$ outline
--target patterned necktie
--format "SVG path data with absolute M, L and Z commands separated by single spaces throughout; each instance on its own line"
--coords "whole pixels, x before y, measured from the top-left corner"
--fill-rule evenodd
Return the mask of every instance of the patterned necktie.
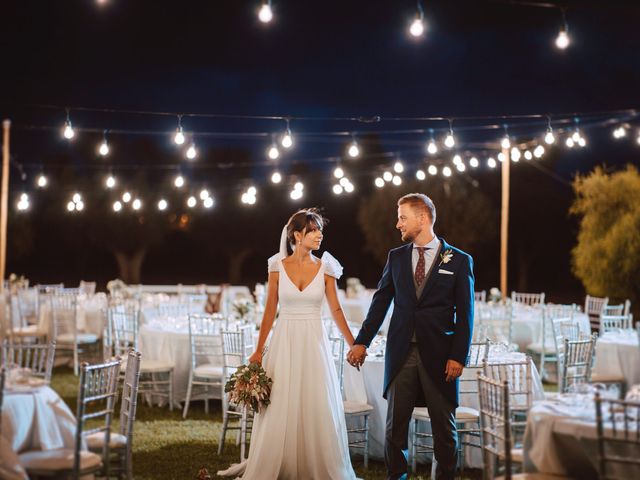
M 424 253 L 427 248 L 425 247 L 416 247 L 418 251 L 418 260 L 415 271 L 414 276 L 416 284 L 419 286 L 424 282 L 426 276 L 425 263 L 425 258 Z

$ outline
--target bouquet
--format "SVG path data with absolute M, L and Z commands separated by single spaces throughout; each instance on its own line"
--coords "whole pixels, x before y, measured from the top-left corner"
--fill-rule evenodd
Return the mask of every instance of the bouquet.
M 230 402 L 237 405 L 251 408 L 252 411 L 256 413 L 267 407 L 270 403 L 270 394 L 273 383 L 272 379 L 268 377 L 265 371 L 259 363 L 252 363 L 248 365 L 242 365 L 238 367 L 235 373 L 231 375 L 225 386 L 225 391 L 228 395 Z

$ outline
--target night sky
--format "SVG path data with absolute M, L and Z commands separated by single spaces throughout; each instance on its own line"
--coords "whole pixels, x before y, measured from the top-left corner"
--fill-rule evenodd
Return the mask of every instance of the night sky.
M 69 105 L 73 124 L 81 128 L 170 131 L 176 127 L 176 118 L 74 111 L 75 107 L 223 114 L 322 117 L 382 116 L 378 125 L 331 121 L 292 121 L 291 130 L 300 134 L 295 150 L 282 158 L 282 171 L 304 176 L 308 195 L 301 204 L 293 204 L 284 185 L 278 193 L 266 185 L 268 172 L 264 154 L 269 139 L 196 137 L 201 154 L 196 163 L 183 166 L 191 185 L 207 185 L 216 194 L 217 206 L 208 219 L 199 221 L 207 233 L 174 231 L 150 248 L 141 271 L 143 283 L 217 283 L 226 280 L 229 230 L 255 243 L 241 273 L 246 284 L 265 279 L 266 257 L 276 252 L 280 227 L 297 206 L 322 205 L 331 220 L 324 247 L 344 262 L 347 276 L 359 276 L 369 288 L 374 286 L 382 267 L 363 248 L 364 239 L 356 221 L 359 203 L 373 190 L 372 182 L 382 158 L 370 158 L 349 166 L 358 190 L 350 197 L 333 198 L 328 177 L 348 139 L 314 137 L 304 141 L 304 132 L 343 131 L 375 132 L 383 130 L 436 128 L 438 135 L 447 122 L 390 122 L 385 117 L 454 117 L 610 111 L 640 107 L 640 60 L 640 1 L 585 1 L 551 2 L 566 6 L 572 45 L 564 52 L 552 45 L 562 22 L 560 10 L 522 6 L 506 1 L 425 1 L 427 32 L 419 42 L 407 36 L 407 27 L 416 10 L 415 1 L 330 1 L 316 2 L 273 0 L 274 22 L 265 26 L 257 21 L 258 1 L 182 1 L 109 0 L 104 6 L 92 0 L 53 2 L 25 0 L 3 4 L 3 60 L 0 113 L 13 121 L 10 217 L 16 216 L 14 196 L 27 190 L 33 197 L 29 223 L 31 247 L 24 252 L 10 241 L 8 272 L 23 273 L 34 282 L 97 280 L 102 284 L 117 276 L 117 266 L 107 248 L 83 234 L 83 228 L 47 215 L 32 183 L 41 169 L 51 177 L 52 187 L 62 198 L 76 186 L 64 183 L 65 165 L 73 169 L 74 178 L 97 179 L 112 167 L 123 181 L 146 165 L 155 193 L 165 188 L 177 165 L 186 163 L 166 135 L 112 135 L 113 156 L 100 160 L 93 151 L 102 134 L 86 133 L 69 146 L 58 133 Z M 513 168 L 511 244 L 513 254 L 531 259 L 523 276 L 514 257 L 509 268 L 514 288 L 547 292 L 551 299 L 581 301 L 584 290 L 570 272 L 570 250 L 575 240 L 577 221 L 567 213 L 572 197 L 570 182 L 576 172 L 586 173 L 602 163 L 612 170 L 638 161 L 635 135 L 623 142 L 613 142 L 610 129 L 586 130 L 590 147 L 576 153 L 559 148 L 539 162 L 541 168 L 520 164 Z M 185 118 L 187 132 L 282 132 L 283 121 Z M 419 163 L 426 135 L 385 135 L 374 138 L 378 149 L 399 154 L 410 165 Z M 491 246 L 475 253 L 478 289 L 498 285 L 498 236 Z M 483 170 L 467 174 L 499 209 L 499 173 Z M 249 183 L 269 189 L 250 210 L 239 203 L 238 196 Z M 457 134 L 461 142 L 496 140 L 502 133 L 463 132 Z M 545 131 L 542 125 L 512 130 L 514 135 Z M 49 192 L 46 202 L 58 202 L 63 215 L 65 202 Z M 30 130 L 29 126 L 55 127 L 56 131 Z M 56 105 L 64 108 L 48 109 L 37 105 Z M 28 176 L 22 181 L 20 167 Z

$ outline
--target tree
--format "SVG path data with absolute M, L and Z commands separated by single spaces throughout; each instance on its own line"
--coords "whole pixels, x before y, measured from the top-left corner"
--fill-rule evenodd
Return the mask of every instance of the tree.
M 401 187 L 388 186 L 374 191 L 361 201 L 358 217 L 359 224 L 365 235 L 367 249 L 382 265 L 386 260 L 388 250 L 401 244 L 400 236 L 395 227 L 397 219 L 397 200 L 406 193 L 419 192 L 427 194 L 434 202 L 437 213 L 435 231 L 449 242 L 464 250 L 473 251 L 492 242 L 497 232 L 497 216 L 487 197 L 477 189 L 476 185 L 466 177 L 453 177 L 442 182 L 433 179 L 430 183 L 416 182 L 406 182 Z
M 640 174 L 636 168 L 630 165 L 624 170 L 609 175 L 600 166 L 587 176 L 578 176 L 572 185 L 576 196 L 570 212 L 580 217 L 579 229 L 576 246 L 572 249 L 573 272 L 580 280 L 589 294 L 597 296 L 607 296 L 620 300 L 628 298 L 634 301 L 640 300 L 640 235 Z

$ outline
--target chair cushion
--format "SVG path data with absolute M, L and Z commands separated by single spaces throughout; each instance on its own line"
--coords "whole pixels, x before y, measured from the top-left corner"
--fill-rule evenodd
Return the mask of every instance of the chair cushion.
M 105 432 L 98 432 L 86 436 L 85 439 L 89 450 L 94 451 L 101 451 L 104 445 L 105 439 Z M 125 447 L 127 443 L 127 437 L 119 433 L 111 432 L 110 437 L 110 449 L 116 449 Z
M 348 401 L 343 401 L 344 409 L 345 414 L 362 414 L 367 413 L 374 410 L 374 407 L 368 404 L 364 403 Z
M 53 449 L 55 450 L 37 451 L 29 451 L 18 456 L 20 461 L 28 473 L 41 471 L 54 472 L 69 471 L 73 469 L 74 453 L 74 449 Z M 86 451 L 80 451 L 80 469 L 83 471 L 88 470 L 99 469 L 102 464 L 101 457 L 94 453 Z
M 11 330 L 12 335 L 20 337 L 23 336 L 47 336 L 47 331 L 39 329 L 39 325 L 30 325 L 23 327 L 15 328 Z
M 95 343 L 98 339 L 97 335 L 89 333 L 78 333 L 76 336 L 76 344 L 84 344 Z M 66 333 L 65 334 L 61 334 L 56 337 L 57 343 L 64 344 L 73 344 L 74 342 L 73 333 Z
M 475 422 L 479 421 L 480 416 L 479 411 L 470 407 L 459 406 L 456 410 L 455 417 L 456 422 L 459 423 Z M 426 407 L 418 407 L 414 408 L 412 416 L 415 419 L 425 421 L 430 421 L 428 410 Z
M 223 376 L 224 368 L 220 366 L 212 364 L 203 364 L 196 367 L 193 372 L 194 376 L 200 377 L 211 378 L 218 378 Z
M 162 360 L 158 360 L 142 359 L 140 370 L 141 373 L 164 372 L 172 370 L 174 368 L 174 364 L 170 362 Z

